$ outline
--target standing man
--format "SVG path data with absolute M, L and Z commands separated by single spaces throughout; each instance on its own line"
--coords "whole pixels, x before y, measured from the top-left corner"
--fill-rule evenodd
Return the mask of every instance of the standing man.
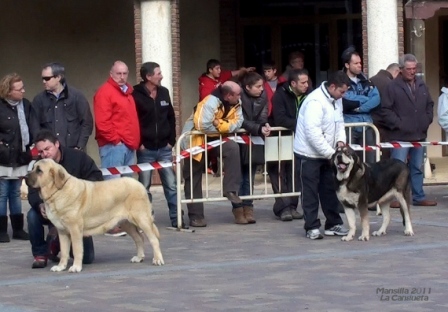
M 147 62 L 141 65 L 140 74 L 143 81 L 134 87 L 133 95 L 136 105 L 140 128 L 140 140 L 141 144 L 137 152 L 137 163 L 145 163 L 159 161 L 171 163 L 173 158 L 172 153 L 172 149 L 176 142 L 175 115 L 168 89 L 160 85 L 163 78 L 160 65 L 154 62 Z M 169 210 L 169 214 L 172 226 L 177 228 L 177 198 L 176 177 L 172 167 L 158 169 L 160 175 Z M 144 171 L 139 173 L 139 180 L 145 187 L 152 203 L 152 196 L 149 190 L 151 185 L 152 171 Z M 182 221 L 183 228 L 185 226 Z
M 229 80 L 234 76 L 240 75 L 248 71 L 254 71 L 256 67 L 248 67 L 250 68 L 241 67 L 240 69 L 231 71 L 229 70 L 222 70 L 219 60 L 211 59 L 207 61 L 206 67 L 207 67 L 205 74 L 204 72 L 198 79 L 199 81 L 199 101 L 202 101 L 206 96 L 211 94 L 213 90 L 214 90 L 218 87 L 223 83 Z
M 391 81 L 397 77 L 400 72 L 399 64 L 395 63 L 391 63 L 385 70 L 380 70 L 375 76 L 371 77 L 371 81 L 379 91 L 380 95 L 381 102 L 382 102 L 386 94 L 387 86 Z M 373 120 L 374 125 L 377 127 L 380 134 L 380 142 L 389 142 L 389 138 L 387 128 L 383 125 L 381 116 L 382 104 L 380 104 L 378 107 L 371 111 L 371 115 Z M 381 155 L 381 159 L 386 159 L 390 158 L 390 149 L 383 149 Z
M 284 127 L 290 130 L 293 134 L 296 129 L 298 112 L 307 95 L 309 78 L 308 73 L 305 69 L 293 69 L 289 71 L 288 82 L 281 85 L 276 91 L 272 99 L 272 115 L 270 119 L 270 124 L 276 127 Z M 278 162 L 272 162 L 268 163 L 267 168 L 274 194 L 275 193 L 285 193 L 293 192 L 292 188 L 294 176 L 293 172 L 292 161 L 284 161 L 280 163 L 280 170 Z M 297 211 L 298 197 L 276 197 L 273 208 L 274 214 L 283 221 L 291 221 L 294 219 L 302 219 L 303 215 Z M 300 181 L 297 180 L 295 184 L 297 190 L 300 190 Z
M 134 99 L 132 95 L 133 88 L 127 82 L 129 71 L 127 65 L 121 61 L 115 61 L 110 71 L 110 76 L 106 82 L 99 88 L 94 96 L 94 110 L 95 116 L 96 138 L 98 143 L 101 162 L 101 166 L 104 168 L 120 166 L 127 166 L 135 164 L 135 151 L 140 147 L 140 131 L 138 118 Z M 125 236 L 125 232 L 116 228 L 108 233 L 114 236 Z M 104 177 L 110 179 L 120 177 L 117 175 Z
M 294 51 L 289 54 L 288 59 L 288 65 L 287 65 L 285 70 L 282 75 L 285 80 L 288 80 L 290 71 L 296 69 L 296 70 L 300 70 L 305 69 L 304 64 L 304 60 L 305 56 L 303 52 L 299 51 Z M 308 87 L 307 91 L 310 92 L 313 90 L 313 85 L 310 77 L 308 77 Z
M 411 54 L 402 55 L 399 62 L 401 73 L 398 77 L 388 84 L 385 98 L 382 103 L 382 117 L 385 125 L 389 130 L 390 140 L 397 141 L 412 142 L 425 141 L 427 137 L 427 131 L 433 119 L 433 108 L 434 104 L 427 87 L 421 78 L 416 76 L 417 60 L 415 56 Z M 427 200 L 423 188 L 423 166 L 424 148 L 404 148 L 392 149 L 391 153 L 391 157 L 407 162 L 411 173 L 411 180 L 413 203 L 414 206 L 436 206 L 438 202 L 431 200 Z M 392 202 L 391 207 L 395 208 L 399 207 L 399 202 Z
M 66 169 L 68 173 L 78 178 L 93 181 L 103 181 L 102 172 L 98 169 L 93 160 L 86 153 L 73 149 L 62 146 L 56 136 L 50 130 L 43 130 L 37 134 L 34 142 L 40 158 L 45 159 L 45 158 L 52 159 Z M 55 261 L 60 249 L 50 248 L 50 255 L 49 248 L 44 238 L 44 225 L 53 226 L 46 216 L 45 206 L 42 199 L 40 198 L 38 189 L 30 188 L 28 198 L 31 208 L 27 215 L 27 220 L 32 252 L 34 260 L 31 268 L 44 268 L 47 264 L 47 260 L 51 255 Z M 84 250 L 83 263 L 88 264 L 92 263 L 94 259 L 94 247 L 92 237 L 83 237 Z
M 242 88 L 236 83 L 231 81 L 227 81 L 220 86 L 196 106 L 193 116 L 193 124 L 189 118 L 184 127 L 183 132 L 194 130 L 202 131 L 205 133 L 211 132 L 228 133 L 233 133 L 240 129 L 243 123 L 243 116 L 240 99 Z M 239 147 L 235 141 L 229 140 L 222 145 L 222 152 L 223 164 L 225 168 L 225 174 L 223 180 L 223 193 L 233 204 L 241 204 L 242 201 L 237 194 L 241 184 L 241 167 Z M 193 159 L 186 159 L 184 163 L 183 174 L 185 180 L 184 187 L 186 199 L 197 198 L 202 198 L 202 176 L 205 162 L 203 153 L 191 157 Z M 204 227 L 207 225 L 204 217 L 204 208 L 203 203 L 187 203 L 190 226 L 195 227 Z M 205 142 L 203 135 L 194 135 L 191 139 L 192 143 L 191 147 L 200 146 Z M 243 207 L 233 208 L 233 213 L 236 221 L 245 219 Z M 219 146 L 210 151 L 217 153 L 219 151 Z
M 333 169 L 330 160 L 337 146 L 344 146 L 346 138 L 342 110 L 342 99 L 350 84 L 350 80 L 344 72 L 339 71 L 329 76 L 328 81 L 324 82 L 306 98 L 299 113 L 294 141 L 294 149 L 296 164 L 296 174 L 300 176 L 302 184 L 302 206 L 304 213 L 306 237 L 312 239 L 322 239 L 323 237 L 319 229 L 321 225 L 320 219 L 318 218 L 319 200 L 326 219 L 325 226 L 325 235 L 347 235 L 348 230 L 342 226 L 343 222 L 339 214 L 339 203 L 336 192 Z
M 59 63 L 47 63 L 42 68 L 42 79 L 45 90 L 37 95 L 32 102 L 33 111 L 32 122 L 32 133 L 37 133 L 42 129 L 48 129 L 54 133 L 63 146 L 70 148 L 85 149 L 87 143 L 93 129 L 93 120 L 88 101 L 80 91 L 72 87 L 67 85 L 65 77 L 65 69 L 63 65 Z
M 342 100 L 344 117 L 345 123 L 356 123 L 361 122 L 374 123 L 370 112 L 380 105 L 380 96 L 378 90 L 365 76 L 362 72 L 362 67 L 361 58 L 354 48 L 347 48 L 342 55 L 342 60 L 344 64 L 344 71 L 350 79 L 350 85 Z M 368 127 L 365 131 L 365 142 L 363 142 L 363 127 L 355 127 L 347 131 L 347 138 L 350 138 L 349 134 L 351 130 L 351 144 L 370 145 L 375 145 L 375 134 L 372 128 Z M 366 152 L 366 161 L 373 164 L 376 160 L 374 151 Z

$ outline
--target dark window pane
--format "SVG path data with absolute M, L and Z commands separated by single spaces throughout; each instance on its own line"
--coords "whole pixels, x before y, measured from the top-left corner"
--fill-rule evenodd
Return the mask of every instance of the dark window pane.
M 272 59 L 271 42 L 271 30 L 269 26 L 245 26 L 243 32 L 244 30 L 244 66 L 255 66 L 258 72 L 262 72 L 262 65 L 264 61 L 268 61 Z
M 361 20 L 357 19 L 352 20 L 350 19 L 345 20 L 338 20 L 337 25 L 337 32 L 339 35 L 338 42 L 339 40 L 338 51 L 339 68 L 343 68 L 344 64 L 342 64 L 341 56 L 343 51 L 350 46 L 354 46 L 362 58 L 363 53 L 362 46 L 362 24 Z
M 241 17 L 277 17 L 281 16 L 286 17 L 293 17 L 308 16 L 318 14 L 340 14 L 361 13 L 361 0 L 259 0 L 255 2 L 244 0 L 240 0 L 240 7 Z

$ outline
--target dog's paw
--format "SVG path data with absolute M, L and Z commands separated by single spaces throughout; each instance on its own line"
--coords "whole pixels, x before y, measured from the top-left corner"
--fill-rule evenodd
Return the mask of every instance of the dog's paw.
M 71 273 L 76 273 L 81 272 L 82 268 L 81 266 L 73 265 L 69 268 L 68 272 L 69 271 Z
M 362 235 L 358 237 L 358 240 L 361 241 L 369 241 L 369 235 Z
M 143 262 L 144 258 L 144 257 L 143 257 L 136 256 L 132 257 L 130 261 L 133 263 L 139 263 Z
M 386 235 L 386 231 L 381 231 L 377 230 L 379 231 L 374 231 L 372 234 L 372 236 L 379 236 Z
M 352 241 L 354 236 L 355 235 L 345 235 L 347 236 L 343 236 L 341 239 L 341 241 Z
M 406 236 L 414 236 L 414 232 L 411 230 L 405 230 L 404 233 Z
M 60 272 L 65 270 L 66 268 L 66 266 L 58 265 L 53 266 L 50 270 L 50 271 L 55 272 Z
M 159 266 L 164 265 L 164 261 L 161 257 L 160 259 L 153 258 L 152 264 L 155 265 Z

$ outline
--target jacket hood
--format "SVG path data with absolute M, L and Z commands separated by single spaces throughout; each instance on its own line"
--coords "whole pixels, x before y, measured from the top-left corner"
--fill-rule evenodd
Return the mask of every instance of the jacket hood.
M 147 96 L 149 96 L 148 91 L 144 84 L 144 82 L 140 82 L 140 83 L 134 86 L 133 88 L 135 91 L 136 92 L 141 93 Z
M 448 88 L 446 87 L 442 87 L 441 92 L 448 95 Z

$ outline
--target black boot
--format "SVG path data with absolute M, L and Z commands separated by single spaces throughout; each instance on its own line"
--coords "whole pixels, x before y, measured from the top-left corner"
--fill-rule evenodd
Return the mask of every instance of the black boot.
M 7 216 L 0 216 L 0 243 L 5 243 L 10 242 L 10 239 L 8 233 L 7 235 L 7 231 L 8 221 Z
M 24 224 L 24 215 L 21 213 L 22 214 L 10 215 L 11 223 L 13 231 L 13 235 L 12 237 L 13 239 L 24 240 L 29 240 L 29 235 L 23 230 Z

